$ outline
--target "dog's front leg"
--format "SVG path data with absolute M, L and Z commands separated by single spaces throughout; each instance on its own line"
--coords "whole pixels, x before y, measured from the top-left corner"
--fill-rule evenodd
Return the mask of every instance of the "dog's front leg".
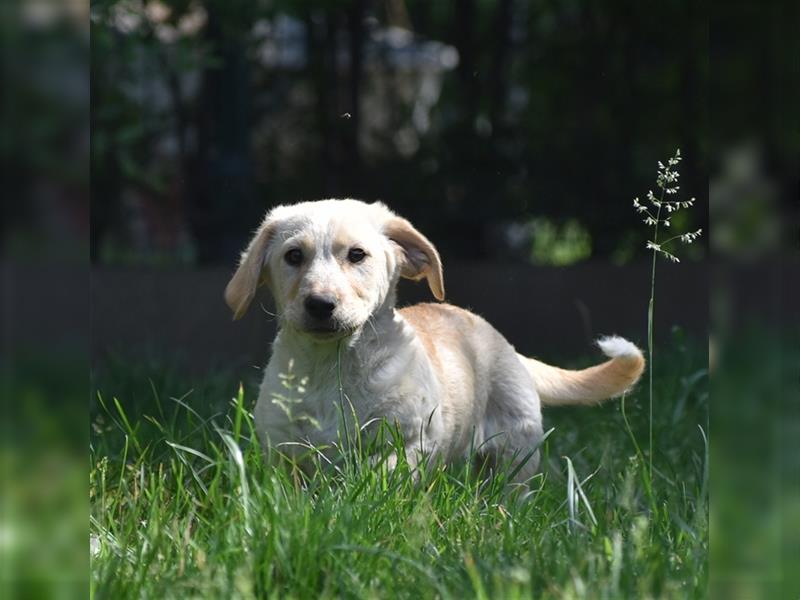
M 420 478 L 421 469 L 435 460 L 437 455 L 434 444 L 428 440 L 419 441 L 419 440 L 412 441 L 406 440 L 403 450 L 399 455 L 397 450 L 392 451 L 385 459 L 385 463 L 389 471 L 394 471 L 402 461 L 405 462 L 414 481 L 418 482 Z

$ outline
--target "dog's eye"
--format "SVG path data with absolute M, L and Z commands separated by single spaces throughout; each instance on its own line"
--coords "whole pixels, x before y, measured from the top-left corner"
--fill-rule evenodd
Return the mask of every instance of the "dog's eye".
M 355 246 L 354 248 L 351 248 L 348 254 L 348 260 L 352 263 L 358 263 L 364 260 L 366 254 L 364 250 Z
M 303 259 L 303 254 L 301 250 L 296 248 L 288 250 L 284 256 L 286 263 L 292 266 L 297 266 L 301 264 Z

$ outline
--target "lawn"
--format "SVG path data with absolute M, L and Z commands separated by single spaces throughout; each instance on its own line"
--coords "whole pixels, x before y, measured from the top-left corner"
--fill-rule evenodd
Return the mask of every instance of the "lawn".
M 287 469 L 266 467 L 249 416 L 258 390 L 258 371 L 189 377 L 172 365 L 112 361 L 94 374 L 90 478 L 92 570 L 92 595 L 96 598 L 334 598 L 687 598 L 707 596 L 708 510 L 708 384 L 705 345 L 676 335 L 659 346 L 656 354 L 653 475 L 648 469 L 648 397 L 644 381 L 625 399 L 598 407 L 545 410 L 545 429 L 553 429 L 543 446 L 542 471 L 530 483 L 530 492 L 507 484 L 504 471 L 489 480 L 477 475 L 469 463 L 444 469 L 432 466 L 417 481 L 402 465 L 390 473 L 379 460 L 361 460 L 357 454 L 343 453 L 342 460 L 308 478 L 295 477 Z M 572 362 L 573 367 L 592 363 L 596 356 Z M 382 455 L 392 441 L 389 431 Z

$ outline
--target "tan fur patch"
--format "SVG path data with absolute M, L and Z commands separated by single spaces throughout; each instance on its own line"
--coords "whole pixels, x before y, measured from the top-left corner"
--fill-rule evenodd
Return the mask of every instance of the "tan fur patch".
M 298 293 L 300 284 L 302 280 L 302 276 L 298 275 L 295 279 L 288 290 L 286 295 L 286 299 L 291 302 L 296 298 Z
M 436 317 L 429 304 L 420 304 L 403 308 L 399 310 L 400 314 L 413 326 L 429 357 L 438 371 L 442 368 L 441 362 L 436 348 L 437 342 L 436 338 L 441 337 L 441 330 L 441 326 L 437 321 Z

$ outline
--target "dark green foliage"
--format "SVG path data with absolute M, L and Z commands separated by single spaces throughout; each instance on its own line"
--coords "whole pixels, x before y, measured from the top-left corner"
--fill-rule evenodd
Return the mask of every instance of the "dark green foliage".
M 546 217 L 559 227 L 573 219 L 591 234 L 591 256 L 626 261 L 645 254 L 638 222 L 629 212 L 630 198 L 652 180 L 658 159 L 679 146 L 687 160 L 683 180 L 686 190 L 704 190 L 708 173 L 706 134 L 707 24 L 702 3 L 673 1 L 653 5 L 620 0 L 605 3 L 496 1 L 431 2 L 427 0 L 378 3 L 366 0 L 253 2 L 161 0 L 172 11 L 165 25 L 174 26 L 190 11 L 202 6 L 207 19 L 200 30 L 170 43 L 157 36 L 157 27 L 147 21 L 134 33 L 123 35 L 113 29 L 111 15 L 124 4 L 116 0 L 93 2 L 92 47 L 93 140 L 94 257 L 109 261 L 140 261 L 148 258 L 127 253 L 117 230 L 126 228 L 123 193 L 134 188 L 160 231 L 177 221 L 192 231 L 196 262 L 222 262 L 234 257 L 260 213 L 274 204 L 328 197 L 383 199 L 428 233 L 446 257 L 483 258 L 495 256 L 486 226 Z M 398 72 L 385 57 L 367 57 L 370 32 L 387 26 L 411 30 L 418 40 L 443 42 L 458 51 L 458 65 L 440 72 L 441 93 L 429 113 L 430 126 L 424 131 L 410 119 L 420 92 L 419 73 Z M 308 58 L 302 66 L 282 68 L 260 61 L 265 28 L 254 31 L 255 22 L 273 20 L 279 15 L 290 15 L 303 33 L 298 51 Z M 401 152 L 395 136 L 410 133 L 415 139 L 412 152 Z M 707 228 L 707 216 L 700 210 L 684 226 Z M 157 140 L 170 138 L 178 148 L 166 156 Z M 379 122 L 377 138 L 365 145 L 364 132 Z

